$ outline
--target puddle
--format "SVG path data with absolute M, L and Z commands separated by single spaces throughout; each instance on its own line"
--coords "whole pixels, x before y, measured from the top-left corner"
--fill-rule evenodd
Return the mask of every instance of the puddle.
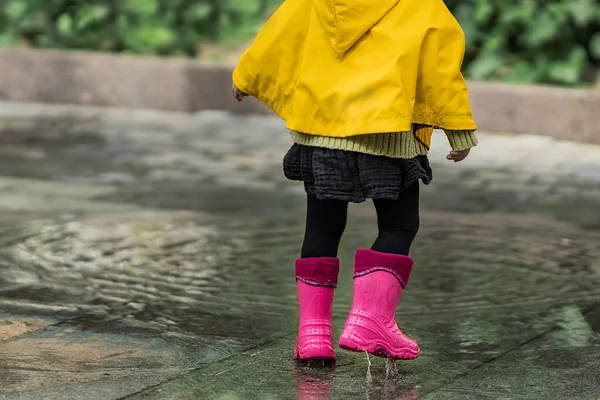
M 302 237 L 303 212 L 301 208 L 287 212 L 234 218 L 188 212 L 146 211 L 82 216 L 63 221 L 47 220 L 23 222 L 17 235 L 22 240 L 9 242 L 0 249 L 6 267 L 0 270 L 0 298 L 22 304 L 67 308 L 63 316 L 58 308 L 54 315 L 77 330 L 163 340 L 191 352 L 204 352 L 195 364 L 185 364 L 202 372 L 204 363 L 293 333 L 298 319 L 292 266 Z M 497 355 L 520 342 L 554 327 L 572 327 L 575 336 L 567 340 L 556 334 L 552 345 L 589 346 L 595 338 L 583 315 L 586 310 L 595 306 L 600 293 L 598 275 L 592 268 L 598 257 L 598 234 L 564 224 L 518 215 L 485 215 L 429 212 L 424 216 L 422 230 L 414 249 L 416 267 L 398 315 L 401 326 L 426 349 L 419 366 L 446 363 L 436 376 L 450 379 L 456 372 Z M 368 205 L 353 207 L 351 218 L 342 246 L 342 272 L 334 310 L 338 332 L 351 302 L 351 269 L 352 249 L 368 246 L 375 234 L 372 208 Z M 413 399 L 412 388 L 430 382 L 415 372 L 408 380 L 406 367 L 399 365 L 398 384 L 383 379 L 386 374 L 384 361 L 375 363 L 371 384 L 364 380 L 349 387 L 350 393 L 371 393 L 370 398 L 387 398 L 388 394 Z M 364 372 L 365 360 L 343 355 L 353 365 L 345 369 L 343 357 L 334 376 L 345 382 L 354 370 Z M 291 342 L 278 349 L 280 363 L 291 365 Z M 16 304 L 12 312 L 32 313 Z M 276 383 L 291 391 L 284 378 Z M 568 305 L 572 311 L 558 313 Z

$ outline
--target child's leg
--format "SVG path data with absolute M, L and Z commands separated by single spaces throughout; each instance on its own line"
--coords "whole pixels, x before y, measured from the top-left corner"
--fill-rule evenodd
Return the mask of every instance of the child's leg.
M 295 269 L 298 289 L 298 298 L 300 310 L 300 318 L 297 342 L 294 357 L 299 360 L 331 360 L 336 358 L 333 343 L 332 309 L 334 290 L 337 284 L 339 268 L 339 261 L 337 257 L 338 246 L 346 224 L 348 203 L 340 201 L 320 200 L 314 196 L 308 196 L 306 229 L 301 258 L 296 261 Z
M 348 202 L 333 200 L 320 200 L 315 196 L 308 195 L 307 204 L 306 228 L 302 251 L 301 258 L 337 257 L 338 247 L 342 236 L 346 226 L 348 206 Z
M 413 241 L 418 233 L 420 221 L 419 212 L 419 184 L 416 183 L 405 190 L 398 200 L 390 200 L 386 199 L 374 200 L 374 204 L 377 212 L 378 221 L 379 235 L 372 247 L 372 250 L 383 253 L 402 255 L 408 256 Z

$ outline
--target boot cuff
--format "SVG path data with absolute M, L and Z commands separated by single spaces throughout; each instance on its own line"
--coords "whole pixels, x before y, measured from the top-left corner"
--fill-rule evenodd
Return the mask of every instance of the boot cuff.
M 365 250 L 357 250 L 355 257 L 355 263 L 354 278 L 366 275 L 375 271 L 385 271 L 394 275 L 398 280 L 404 289 L 407 285 L 413 266 L 413 259 L 407 256 L 377 252 L 376 251 L 364 249 Z
M 296 278 L 301 281 L 314 286 L 336 287 L 337 285 L 339 269 L 339 259 L 335 258 L 306 258 L 296 260 L 295 267 Z

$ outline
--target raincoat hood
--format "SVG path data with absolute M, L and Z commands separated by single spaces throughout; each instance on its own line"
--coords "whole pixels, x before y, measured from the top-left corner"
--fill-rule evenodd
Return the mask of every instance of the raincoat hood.
M 233 74 L 234 84 L 243 92 L 259 99 L 283 118 L 288 129 L 310 134 L 334 137 L 346 137 L 364 134 L 410 131 L 413 123 L 424 124 L 451 130 L 474 130 L 476 126 L 472 117 L 466 84 L 461 72 L 465 43 L 463 31 L 442 0 L 286 0 L 264 26 L 251 46 L 241 58 Z M 430 137 L 421 138 L 426 145 L 430 145 Z
M 332 46 L 338 58 L 342 57 L 359 39 L 379 22 L 400 0 L 340 0 L 336 1 L 326 0 L 312 0 L 314 4 L 315 9 Z

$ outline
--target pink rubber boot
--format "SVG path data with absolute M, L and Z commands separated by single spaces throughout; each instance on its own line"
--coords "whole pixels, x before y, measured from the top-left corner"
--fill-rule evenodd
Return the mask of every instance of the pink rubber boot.
M 352 308 L 339 342 L 339 346 L 343 349 L 358 352 L 367 352 L 379 357 L 389 357 L 395 359 L 416 359 L 419 355 L 419 349 L 418 344 L 403 334 L 398 327 L 395 320 L 395 312 L 400 296 L 408 281 L 413 265 L 413 261 L 410 257 L 377 252 L 370 250 L 358 250 L 355 259 L 354 286 L 354 295 Z
M 297 260 L 295 265 L 300 313 L 300 320 L 297 341 L 294 354 L 294 358 L 301 361 L 324 360 L 335 360 L 335 353 L 333 342 L 332 311 L 334 289 L 337 285 L 339 262 L 338 258 L 307 258 Z

